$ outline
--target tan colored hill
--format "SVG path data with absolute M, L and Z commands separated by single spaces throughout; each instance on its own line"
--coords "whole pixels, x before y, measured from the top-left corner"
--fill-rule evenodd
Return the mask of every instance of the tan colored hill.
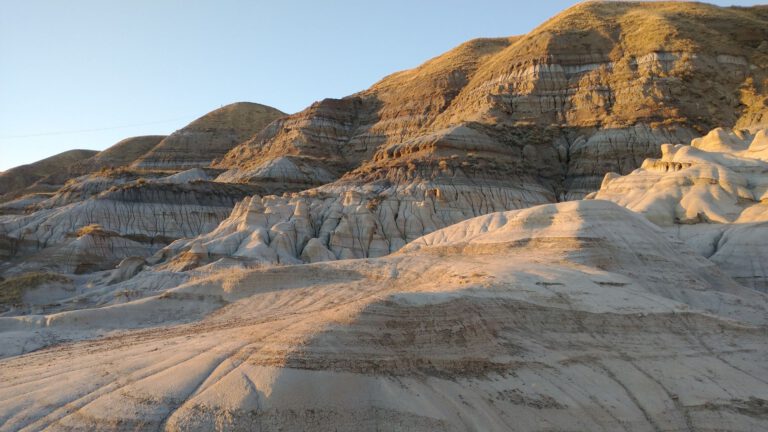
M 353 182 L 391 181 L 398 184 L 424 178 L 442 184 L 461 179 L 472 182 L 476 176 L 493 177 L 505 188 L 525 189 L 533 186 L 551 190 L 553 198 L 581 196 L 598 188 L 605 171 L 628 173 L 647 157 L 656 156 L 663 142 L 684 143 L 715 126 L 751 126 L 768 122 L 766 110 L 768 55 L 768 20 L 765 7 L 724 8 L 698 3 L 661 2 L 641 3 L 589 2 L 567 10 L 526 35 L 510 38 L 476 40 L 465 44 L 410 71 L 393 74 L 367 90 L 340 100 L 324 100 L 299 113 L 285 118 L 256 137 L 232 150 L 218 166 L 232 169 L 222 180 L 274 178 L 275 171 L 269 165 L 286 158 L 295 169 L 281 172 L 287 182 L 315 171 Z M 486 143 L 480 149 L 451 135 L 459 125 L 474 129 Z M 468 173 L 462 164 L 483 168 Z
M 15 202 L 3 205 L 0 209 L 0 213 L 7 211 L 9 206 L 16 211 L 21 211 L 45 199 L 49 194 L 58 190 L 69 180 L 82 175 L 108 168 L 124 167 L 130 164 L 158 144 L 166 136 L 141 136 L 127 138 L 102 151 L 78 150 L 66 152 L 28 165 L 14 168 L 4 173 L 0 173 L 0 202 L 22 197 Z
M 228 105 L 208 113 L 167 137 L 132 165 L 138 168 L 149 169 L 173 169 L 177 170 L 207 166 L 214 160 L 221 157 L 233 147 L 257 133 L 274 120 L 285 115 L 279 110 L 258 103 L 240 102 Z
M 734 9 L 682 2 L 588 2 L 566 10 L 525 36 L 472 40 L 413 69 L 392 74 L 366 90 L 342 99 L 325 99 L 290 117 L 258 104 L 234 104 L 209 113 L 170 136 L 129 138 L 76 166 L 80 170 L 44 177 L 47 192 L 0 204 L 0 431 L 72 430 L 573 431 L 768 431 L 768 266 L 768 166 L 767 103 L 768 6 Z M 598 200 L 559 201 L 581 197 L 599 187 Z M 699 139 L 712 126 L 724 126 Z
M 166 137 L 162 135 L 152 135 L 150 136 L 140 136 L 127 138 L 100 152 L 83 163 L 83 171 L 90 172 L 103 168 L 127 166 L 134 162 L 140 157 L 152 149 Z
M 32 186 L 36 183 L 48 177 L 65 176 L 69 175 L 71 167 L 85 159 L 87 159 L 97 154 L 97 151 L 87 150 L 70 150 L 30 164 L 17 167 L 8 170 L 0 174 L 0 202 L 14 197 L 22 191 Z M 44 190 L 48 190 L 42 183 L 39 189 Z

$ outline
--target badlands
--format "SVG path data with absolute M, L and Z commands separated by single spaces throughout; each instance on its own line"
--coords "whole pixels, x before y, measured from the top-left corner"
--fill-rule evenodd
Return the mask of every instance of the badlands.
M 415 68 L 389 75 L 368 89 L 341 99 L 325 99 L 291 116 L 257 103 L 237 103 L 217 109 L 168 136 L 130 137 L 101 152 L 75 150 L 0 173 L 0 431 L 74 430 L 565 431 L 768 431 L 768 6 L 722 8 L 701 3 L 659 2 L 587 2 L 564 11 L 523 36 L 470 41 Z

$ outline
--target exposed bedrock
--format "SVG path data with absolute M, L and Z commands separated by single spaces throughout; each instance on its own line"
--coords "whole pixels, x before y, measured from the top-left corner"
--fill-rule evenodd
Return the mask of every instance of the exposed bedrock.
M 629 173 L 649 157 L 658 157 L 661 143 L 682 144 L 716 126 L 756 127 L 766 123 L 766 71 L 768 67 L 768 27 L 762 8 L 725 9 L 703 4 L 632 4 L 593 2 L 573 7 L 529 33 L 518 37 L 472 40 L 413 69 L 393 74 L 366 90 L 340 100 L 327 99 L 271 124 L 256 136 L 232 149 L 216 166 L 230 170 L 219 178 L 228 181 L 274 178 L 297 179 L 316 174 L 323 182 L 337 177 L 367 179 L 364 168 L 385 171 L 414 161 L 412 152 L 389 151 L 409 146 L 453 128 L 469 125 L 483 133 L 505 160 L 521 161 L 520 151 L 527 149 L 525 163 L 550 168 L 559 175 L 543 174 L 542 181 L 552 185 L 563 199 L 580 198 L 598 188 L 605 172 Z M 452 150 L 460 162 L 472 163 L 472 146 L 457 146 Z M 418 158 L 423 162 L 437 156 L 426 151 Z M 280 160 L 280 169 L 271 166 Z M 386 153 L 386 165 L 380 157 Z
M 545 189 L 531 190 L 523 185 L 517 188 L 490 183 L 479 188 L 476 184 L 420 182 L 401 186 L 368 190 L 364 188 L 337 190 L 322 188 L 305 193 L 280 197 L 272 196 L 247 198 L 236 206 L 231 215 L 212 231 L 196 238 L 179 240 L 166 248 L 162 254 L 163 258 L 172 258 L 182 252 L 192 252 L 199 258 L 198 265 L 224 257 L 235 257 L 245 262 L 268 264 L 291 264 L 326 260 L 383 256 L 396 251 L 409 242 L 425 234 L 472 217 L 496 211 L 527 207 L 540 203 L 553 201 L 553 194 Z
M 148 255 L 159 245 L 165 245 L 178 238 L 195 236 L 212 230 L 229 215 L 235 203 L 255 193 L 264 192 L 261 188 L 249 185 L 232 185 L 202 181 L 194 181 L 188 183 L 134 182 L 111 188 L 90 199 L 47 209 L 43 209 L 27 215 L 3 216 L 0 220 L 0 233 L 13 250 L 3 252 L 8 256 L 21 256 L 69 241 L 80 229 L 92 225 L 129 241 L 143 244 L 147 251 L 141 255 Z
M 712 263 L 664 235 L 644 218 L 607 201 L 582 201 L 493 214 L 471 219 L 414 241 L 402 252 L 386 257 L 223 272 L 189 282 L 155 296 L 121 304 L 43 315 L 0 318 L 1 355 L 68 337 L 79 341 L 0 360 L 0 429 L 56 429 L 276 430 L 486 430 L 587 430 L 736 431 L 765 429 L 767 395 L 765 354 L 766 296 L 735 284 Z
M 665 230 L 669 235 L 682 239 L 700 253 L 720 265 L 724 271 L 745 285 L 763 291 L 768 291 L 768 242 L 768 205 L 768 130 L 760 129 L 754 132 L 717 128 L 702 138 L 693 140 L 690 146 L 678 145 L 663 145 L 661 159 L 647 159 L 640 168 L 625 176 L 607 174 L 599 191 L 589 197 L 610 200 L 642 214 Z

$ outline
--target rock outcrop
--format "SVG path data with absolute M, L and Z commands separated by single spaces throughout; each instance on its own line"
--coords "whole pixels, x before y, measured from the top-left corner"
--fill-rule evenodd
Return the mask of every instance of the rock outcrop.
M 404 171 L 423 180 L 441 176 L 442 156 L 453 157 L 457 164 L 473 164 L 476 158 L 502 155 L 497 173 L 483 173 L 478 183 L 493 175 L 509 187 L 539 187 L 549 189 L 560 199 L 579 198 L 597 189 L 606 171 L 628 174 L 647 157 L 657 157 L 661 143 L 684 143 L 715 126 L 752 127 L 768 122 L 766 81 L 768 66 L 768 15 L 764 7 L 724 8 L 698 3 L 659 2 L 649 3 L 588 2 L 569 9 L 524 36 L 471 41 L 415 69 L 393 74 L 367 90 L 340 100 L 324 100 L 297 114 L 283 118 L 228 153 L 216 166 L 229 169 L 221 180 L 255 181 L 263 178 L 306 182 L 306 173 L 321 173 L 319 182 L 341 177 L 346 181 L 364 183 L 374 179 L 404 180 Z M 478 138 L 467 141 L 450 137 L 457 128 L 472 129 Z M 291 169 L 271 169 L 276 160 L 286 160 Z M 477 157 L 476 141 L 484 142 Z
M 703 4 L 590 2 L 569 9 L 524 36 L 472 40 L 414 69 L 389 75 L 369 89 L 339 100 L 326 99 L 290 117 L 260 104 L 238 103 L 211 112 L 164 139 L 126 168 L 72 180 L 52 197 L 32 195 L 2 205 L 0 213 L 15 215 L 0 235 L 6 244 L 24 244 L 15 233 L 29 218 L 17 216 L 40 209 L 67 213 L 59 207 L 80 203 L 78 208 L 99 207 L 99 195 L 143 179 L 150 182 L 191 167 L 208 167 L 204 174 L 183 174 L 220 183 L 251 183 L 265 192 L 245 203 L 213 234 L 205 233 L 216 226 L 206 222 L 204 230 L 180 225 L 158 226 L 152 233 L 172 232 L 168 238 L 206 234 L 203 238 L 182 241 L 163 253 L 162 260 L 182 252 L 185 269 L 194 265 L 196 256 L 202 265 L 223 257 L 267 263 L 321 259 L 378 256 L 396 251 L 412 239 L 473 216 L 581 197 L 598 188 L 599 181 L 609 170 L 627 175 L 648 157 L 657 156 L 663 143 L 686 143 L 714 124 L 756 127 L 765 122 L 768 16 L 764 7 L 722 8 Z M 127 162 L 157 136 L 120 143 L 94 159 Z M 242 223 L 243 206 L 248 214 L 271 213 L 262 224 Z M 86 225 L 94 222 L 120 234 L 125 231 L 109 221 L 88 218 Z M 306 208 L 307 216 L 293 216 L 298 201 Z M 302 194 L 274 197 L 269 194 L 297 191 Z M 50 214 L 43 212 L 31 218 L 42 222 Z M 311 251 L 303 251 L 313 238 Z
M 489 215 L 467 221 L 413 242 L 404 252 L 381 258 L 219 273 L 141 300 L 105 307 L 18 318 L 0 317 L 0 345 L 5 355 L 62 338 L 89 339 L 0 360 L 0 416 L 3 430 L 33 429 L 300 430 L 541 430 L 664 430 L 733 431 L 765 429 L 768 395 L 765 334 L 767 296 L 740 286 L 719 272 L 714 264 L 673 242 L 642 217 L 605 201 L 582 201 Z
M 198 167 L 207 167 L 212 161 L 223 156 L 235 146 L 257 133 L 274 120 L 285 115 L 277 109 L 256 103 L 242 102 L 231 104 L 213 111 L 197 119 L 164 139 L 133 163 L 133 167 L 145 169 L 183 170 Z
M 745 285 L 763 291 L 768 291 L 768 242 L 768 129 L 760 129 L 754 132 L 740 130 L 734 131 L 718 128 L 702 138 L 693 140 L 690 145 L 663 145 L 661 159 L 647 159 L 640 168 L 623 177 L 613 174 L 607 174 L 599 191 L 589 197 L 613 201 L 643 215 L 662 228 L 670 235 L 684 240 L 701 254 L 719 264 L 724 271 Z
M 255 196 L 244 199 L 217 228 L 196 238 L 182 239 L 165 248 L 161 254 L 164 259 L 189 259 L 187 252 L 194 251 L 199 266 L 222 258 L 233 258 L 249 264 L 291 264 L 339 259 L 378 257 L 395 252 L 411 241 L 423 235 L 472 217 L 496 211 L 526 207 L 553 200 L 550 191 L 507 188 L 490 182 L 482 187 L 457 180 L 455 185 L 436 184 L 428 182 L 412 183 L 405 187 L 367 187 L 359 188 L 323 187 L 306 192 L 281 196 Z
M 37 205 L 41 208 L 30 214 L 0 217 L 0 253 L 8 262 L 0 263 L 0 272 L 5 270 L 15 273 L 30 266 L 55 267 L 67 271 L 109 268 L 122 258 L 129 256 L 149 256 L 162 247 L 179 238 L 194 237 L 212 230 L 229 215 L 236 203 L 253 194 L 264 193 L 263 189 L 250 185 L 224 184 L 201 180 L 186 182 L 168 182 L 163 177 L 152 181 L 143 179 L 113 184 L 108 190 L 100 191 L 102 183 L 94 180 L 93 186 L 98 192 L 87 199 L 73 198 L 69 190 Z M 110 234 L 106 236 L 80 238 L 79 231 L 91 225 L 98 225 L 100 230 Z M 120 252 L 102 253 L 104 248 L 124 250 Z M 80 260 L 80 253 L 71 253 L 73 248 L 88 256 Z M 87 189 L 77 191 L 87 194 Z M 69 258 L 61 258 L 70 253 Z
M 768 252 L 768 6 L 721 8 L 695 2 L 586 2 L 569 9 L 524 36 L 472 40 L 411 70 L 392 74 L 366 90 L 342 99 L 325 99 L 292 116 L 258 104 L 237 103 L 212 112 L 167 137 L 136 137 L 95 155 L 75 153 L 0 174 L 0 432 L 7 430 L 483 430 L 768 431 Z

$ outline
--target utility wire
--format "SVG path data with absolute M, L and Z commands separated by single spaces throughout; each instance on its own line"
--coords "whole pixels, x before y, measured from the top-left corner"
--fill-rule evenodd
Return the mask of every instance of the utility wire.
M 100 128 L 76 130 L 47 132 L 31 134 L 15 135 L 0 136 L 0 140 L 25 138 L 45 136 L 65 135 L 86 133 L 119 129 L 156 124 L 168 123 L 190 118 L 192 116 L 185 116 L 172 119 L 157 121 L 132 124 L 108 127 Z

